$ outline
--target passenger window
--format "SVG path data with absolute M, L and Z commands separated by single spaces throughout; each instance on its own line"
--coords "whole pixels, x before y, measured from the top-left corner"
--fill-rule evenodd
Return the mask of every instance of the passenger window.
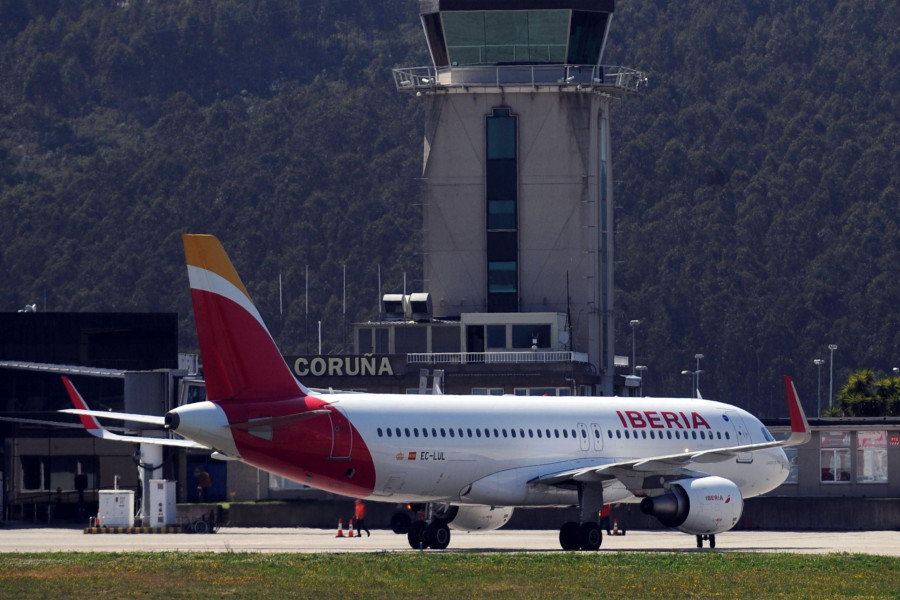
M 565 439 L 568 439 L 568 430 L 563 429 L 563 435 Z
M 418 438 L 419 436 L 419 432 L 418 428 L 414 428 L 413 430 L 414 434 L 414 437 Z
M 387 437 L 392 437 L 392 433 L 389 427 L 386 429 Z
M 486 428 L 484 433 L 486 438 L 489 438 L 490 436 L 490 430 Z
M 560 437 L 560 434 L 558 429 L 555 429 L 554 432 L 555 437 L 558 438 Z
M 442 438 L 445 438 L 446 436 L 446 432 L 444 428 L 441 428 L 440 430 L 440 434 Z
M 692 438 L 696 440 L 697 438 L 697 433 L 698 432 L 694 431 L 692 433 Z
M 452 439 L 454 436 L 454 431 L 451 427 L 449 430 L 449 435 Z
M 529 438 L 533 438 L 534 436 L 533 430 L 531 429 L 528 430 Z
M 494 437 L 499 437 L 498 429 L 495 428 L 493 431 Z M 504 436 L 505 438 L 505 435 Z
M 423 437 L 427 438 L 428 436 L 428 429 L 424 427 L 422 431 Z
M 383 432 L 381 428 L 379 428 L 381 427 L 377 428 L 377 433 L 378 437 L 383 437 Z
M 516 438 L 516 431 L 515 429 L 511 429 L 511 434 L 512 438 Z
M 667 437 L 668 439 L 672 439 L 672 433 L 670 429 L 668 432 L 667 430 Z
M 630 439 L 630 435 L 629 430 L 625 430 L 624 433 L 625 439 Z
M 613 438 L 613 434 L 611 430 L 608 430 L 608 436 L 611 440 Z
M 616 433 L 616 435 L 617 439 L 621 439 L 622 435 L 621 434 L 621 430 L 617 430 Z
M 398 426 L 396 429 L 395 427 L 396 437 L 398 437 L 398 438 L 402 436 L 402 433 L 400 428 Z
M 458 435 L 460 438 L 464 437 L 464 433 L 462 428 L 458 428 Z M 471 436 L 471 431 L 470 433 L 470 438 Z
M 507 438 L 508 436 L 506 428 L 502 429 L 502 434 L 504 438 Z
M 520 437 L 523 438 L 525 437 L 525 434 L 524 429 L 520 428 L 519 433 L 520 433 Z
M 469 438 L 472 438 L 473 436 L 471 428 L 467 429 L 467 433 Z

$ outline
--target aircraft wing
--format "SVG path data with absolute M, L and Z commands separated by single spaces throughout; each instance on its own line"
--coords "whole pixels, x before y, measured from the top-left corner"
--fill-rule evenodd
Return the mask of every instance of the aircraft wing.
M 693 475 L 692 466 L 726 461 L 739 455 L 776 447 L 790 447 L 807 443 L 811 437 L 809 425 L 797 395 L 796 389 L 790 377 L 785 376 L 789 410 L 791 421 L 791 434 L 786 440 L 741 445 L 650 457 L 576 468 L 540 476 L 532 480 L 531 484 L 559 485 L 571 482 L 595 483 L 615 479 L 622 480 L 627 486 L 627 481 L 645 477 L 650 474 L 671 475 Z
M 116 441 L 153 444 L 186 448 L 212 449 L 191 440 L 124 435 L 114 433 L 103 427 L 96 417 L 110 418 L 158 425 L 162 426 L 165 422 L 163 417 L 125 413 L 116 413 L 90 410 L 83 398 L 66 375 L 61 377 L 72 401 L 76 408 L 62 410 L 62 412 L 79 415 L 83 426 L 90 434 L 98 438 Z

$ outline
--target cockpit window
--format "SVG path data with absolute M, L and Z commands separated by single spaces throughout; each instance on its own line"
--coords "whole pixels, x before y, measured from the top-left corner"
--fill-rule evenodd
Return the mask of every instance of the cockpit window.
M 773 436 L 770 433 L 765 427 L 762 427 L 761 429 L 764 439 L 769 442 L 775 441 Z

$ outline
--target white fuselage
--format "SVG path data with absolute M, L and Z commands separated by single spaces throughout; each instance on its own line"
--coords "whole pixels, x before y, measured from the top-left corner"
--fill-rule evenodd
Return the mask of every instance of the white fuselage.
M 759 420 L 740 408 L 712 401 L 685 399 L 489 396 L 435 396 L 344 394 L 324 397 L 347 416 L 362 439 L 353 441 L 367 445 L 375 466 L 376 480 L 371 499 L 402 502 L 434 501 L 513 506 L 543 506 L 577 504 L 577 492 L 572 488 L 528 484 L 532 479 L 567 470 L 703 450 L 771 441 L 771 436 Z M 773 448 L 701 465 L 702 472 L 732 480 L 746 498 L 770 491 L 782 483 L 789 472 L 789 462 L 781 448 Z M 606 502 L 634 500 L 634 494 L 618 481 L 609 481 L 603 490 Z

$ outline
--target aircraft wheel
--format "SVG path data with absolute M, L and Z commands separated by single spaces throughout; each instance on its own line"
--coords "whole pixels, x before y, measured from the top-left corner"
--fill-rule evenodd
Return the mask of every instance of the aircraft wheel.
M 587 522 L 580 525 L 579 529 L 580 541 L 580 549 L 588 551 L 595 551 L 599 549 L 602 543 L 602 531 L 597 522 Z
M 578 523 L 574 522 L 568 522 L 563 524 L 560 530 L 559 538 L 560 544 L 563 550 L 577 550 L 581 548 L 580 531 L 580 527 Z
M 414 521 L 411 525 L 407 534 L 410 547 L 415 549 L 425 548 L 424 532 L 427 525 L 421 521 Z
M 709 543 L 709 547 L 712 548 L 716 548 L 716 543 L 715 536 L 714 534 L 708 536 Z
M 423 535 L 424 545 L 433 549 L 442 550 L 447 548 L 450 542 L 451 533 L 446 523 L 439 521 L 434 521 L 425 528 Z
M 408 534 L 411 525 L 412 519 L 407 513 L 401 511 L 395 513 L 392 517 L 390 523 L 392 531 L 396 534 Z
M 703 546 L 703 536 L 701 535 L 696 535 L 696 542 L 697 548 L 702 548 Z

